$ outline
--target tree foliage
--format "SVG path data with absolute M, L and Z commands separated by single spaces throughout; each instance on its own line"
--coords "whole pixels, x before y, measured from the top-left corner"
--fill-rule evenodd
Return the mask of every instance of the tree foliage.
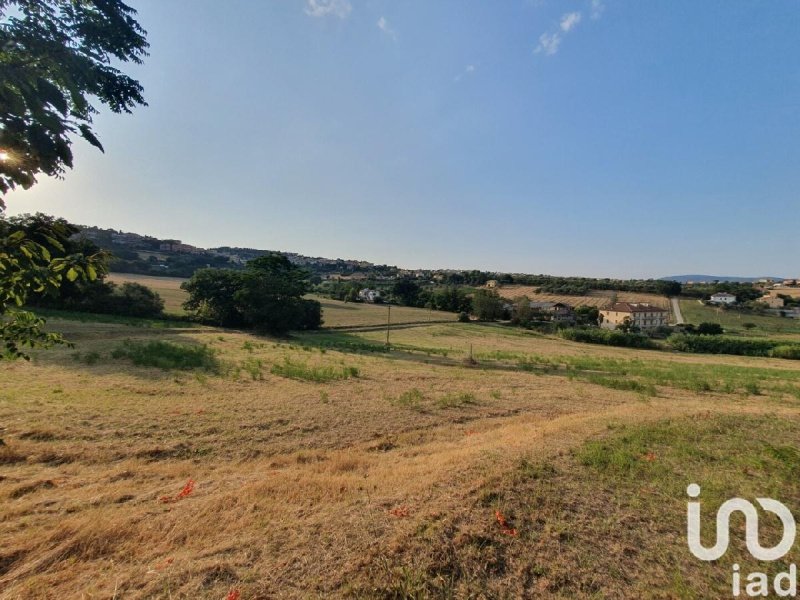
M 236 271 L 228 269 L 202 269 L 182 286 L 190 295 L 184 307 L 206 322 L 224 326 L 244 326 L 268 333 L 279 334 L 291 330 L 316 329 L 322 325 L 321 303 L 301 297 L 308 291 L 308 272 L 292 264 L 283 254 L 271 253 L 248 262 L 245 271 Z
M 24 348 L 47 347 L 65 342 L 62 336 L 44 331 L 44 320 L 23 308 L 32 295 L 56 295 L 64 281 L 93 280 L 105 272 L 105 256 L 101 253 L 87 256 L 81 253 L 67 254 L 64 242 L 74 231 L 64 219 L 43 218 L 31 220 L 24 218 L 10 219 L 0 218 L 0 342 L 4 346 L 1 353 L 4 358 L 30 358 Z
M 119 0 L 0 0 L 0 152 L 0 207 L 4 207 L 2 195 L 18 186 L 27 189 L 35 183 L 37 174 L 57 176 L 73 165 L 70 136 L 78 135 L 102 151 L 102 145 L 92 129 L 92 117 L 98 110 L 89 100 L 94 99 L 114 112 L 130 112 L 134 106 L 145 104 L 140 84 L 113 66 L 113 62 L 140 63 L 148 47 L 144 31 L 135 19 L 136 11 Z
M 497 292 L 493 290 L 480 289 L 476 291 L 472 299 L 473 311 L 480 321 L 491 321 L 503 318 L 504 308 L 504 302 Z

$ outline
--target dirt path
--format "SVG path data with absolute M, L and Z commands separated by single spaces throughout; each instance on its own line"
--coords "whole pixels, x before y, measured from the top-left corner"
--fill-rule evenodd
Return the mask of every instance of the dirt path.
M 675 319 L 675 324 L 684 324 L 684 320 L 680 308 L 679 299 L 675 297 L 671 297 L 670 300 L 673 312 Z

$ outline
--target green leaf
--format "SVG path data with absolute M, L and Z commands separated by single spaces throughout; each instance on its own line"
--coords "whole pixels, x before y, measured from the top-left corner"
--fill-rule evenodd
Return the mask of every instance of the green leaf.
M 104 152 L 104 148 L 100 142 L 88 126 L 84 124 L 80 124 L 79 128 L 82 137 L 92 145 Z
M 79 274 L 77 270 L 73 267 L 72 267 L 66 272 L 66 277 L 69 281 L 73 282 L 74 281 L 78 278 Z

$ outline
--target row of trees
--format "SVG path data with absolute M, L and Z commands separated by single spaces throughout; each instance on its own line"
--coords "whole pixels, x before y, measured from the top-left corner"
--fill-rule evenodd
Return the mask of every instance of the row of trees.
M 210 324 L 232 327 L 248 327 L 264 333 L 280 334 L 292 330 L 318 329 L 322 323 L 322 310 L 319 302 L 302 298 L 310 288 L 308 272 L 294 265 L 284 256 L 278 253 L 271 253 L 247 262 L 245 270 L 219 269 L 200 269 L 182 286 L 189 294 L 189 298 L 183 306 L 199 319 Z

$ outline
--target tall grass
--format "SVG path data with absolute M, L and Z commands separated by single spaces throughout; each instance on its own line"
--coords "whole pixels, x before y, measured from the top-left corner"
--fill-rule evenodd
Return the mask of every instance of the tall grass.
M 179 344 L 166 341 L 156 341 L 142 342 L 126 340 L 112 352 L 112 357 L 116 359 L 128 359 L 138 366 L 149 366 L 169 370 L 182 370 L 199 369 L 219 374 L 221 367 L 214 350 L 205 345 L 195 345 Z
M 321 383 L 332 381 L 358 377 L 360 373 L 358 367 L 345 365 L 335 366 L 315 366 L 302 362 L 293 360 L 287 357 L 283 362 L 274 364 L 271 368 L 272 374 L 288 378 Z

